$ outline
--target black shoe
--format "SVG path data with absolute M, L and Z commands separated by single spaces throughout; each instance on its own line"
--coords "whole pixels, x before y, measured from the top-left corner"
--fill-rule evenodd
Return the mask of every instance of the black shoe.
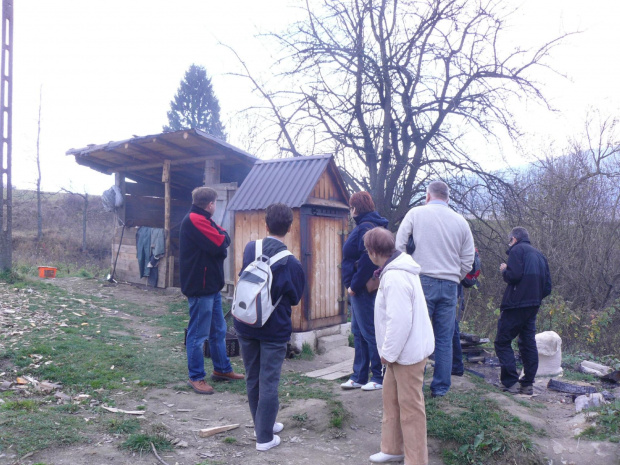
M 453 376 L 457 376 L 462 377 L 464 374 L 464 372 L 453 372 L 455 371 L 451 372 L 452 377 Z

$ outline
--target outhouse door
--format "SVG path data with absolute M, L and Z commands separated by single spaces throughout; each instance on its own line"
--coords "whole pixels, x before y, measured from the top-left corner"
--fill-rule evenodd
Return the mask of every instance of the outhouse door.
M 347 213 L 338 209 L 312 206 L 302 208 L 301 216 L 302 228 L 302 262 L 307 278 L 306 294 L 303 303 L 305 322 L 307 326 L 306 330 L 325 327 L 346 322 L 346 311 L 341 273 L 342 251 L 344 236 L 347 226 Z M 307 235 L 307 239 L 303 237 L 304 229 Z

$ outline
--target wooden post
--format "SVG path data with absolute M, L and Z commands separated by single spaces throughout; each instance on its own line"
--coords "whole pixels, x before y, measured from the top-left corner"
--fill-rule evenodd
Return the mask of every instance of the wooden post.
M 204 182 L 204 186 L 213 186 L 220 183 L 220 160 L 209 159 L 205 161 Z
M 115 172 L 114 174 L 115 180 L 115 184 L 120 190 L 123 197 L 123 202 L 122 206 L 117 209 L 117 216 L 120 221 L 117 226 L 126 223 L 126 207 L 125 209 L 126 201 L 126 186 L 125 177 L 124 173 L 120 172 Z
M 170 182 L 170 160 L 165 160 L 162 171 L 162 181 L 165 185 L 165 196 L 164 200 L 165 212 L 164 224 L 165 238 L 165 243 L 166 275 L 164 281 L 165 285 L 169 287 L 170 280 L 174 278 L 171 274 L 171 270 L 169 257 L 173 256 L 170 250 L 171 245 L 170 234 L 171 201 Z

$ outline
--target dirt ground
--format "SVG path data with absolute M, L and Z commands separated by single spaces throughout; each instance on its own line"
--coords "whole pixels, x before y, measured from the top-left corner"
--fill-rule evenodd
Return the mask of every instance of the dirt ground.
M 331 388 L 334 400 L 340 400 L 352 416 L 342 432 L 328 428 L 330 412 L 323 400 L 282 400 L 278 420 L 285 425 L 280 446 L 267 452 L 256 452 L 248 404 L 244 396 L 219 391 L 210 397 L 173 389 L 186 380 L 184 374 L 179 372 L 179 380 L 164 389 L 146 389 L 138 404 L 146 405 L 146 412 L 139 420 L 145 425 L 163 424 L 174 437 L 186 442 L 188 446 L 161 453 L 161 458 L 170 465 L 223 464 L 237 465 L 248 464 L 292 465 L 337 464 L 367 464 L 370 455 L 379 451 L 382 408 L 381 392 L 342 391 L 335 380 Z M 547 380 L 543 379 L 536 382 L 534 397 L 518 396 L 513 398 L 499 391 L 486 394 L 515 415 L 547 433 L 533 439 L 551 464 L 620 465 L 620 447 L 616 444 L 573 439 L 585 426 L 585 415 L 576 414 L 570 397 L 547 391 L 545 387 Z M 94 465 L 123 464 L 149 465 L 159 463 L 152 454 L 140 456 L 121 451 L 118 446 L 122 439 L 113 435 L 102 435 L 90 444 L 43 450 L 19 462 L 28 465 L 43 463 L 47 465 L 82 464 Z M 64 278 L 53 281 L 59 286 L 72 292 L 133 302 L 154 314 L 166 311 L 168 303 L 181 297 L 174 291 L 150 290 L 128 285 L 110 286 L 100 281 L 77 278 Z M 309 361 L 285 361 L 283 369 L 287 371 L 305 372 L 326 367 L 333 362 L 333 355 L 326 354 Z M 154 337 L 158 329 L 147 326 L 138 318 L 127 314 L 119 316 L 127 319 L 127 324 L 143 337 Z M 198 438 L 197 430 L 225 424 L 240 424 L 239 428 L 208 438 Z M 431 438 L 429 442 L 430 464 L 441 464 L 441 442 Z M 476 389 L 468 374 L 463 377 L 453 377 L 453 390 L 460 391 Z M 116 407 L 133 411 L 137 407 L 135 399 L 125 399 L 121 393 L 116 395 Z M 294 416 L 307 412 L 307 421 L 300 423 L 294 420 Z M 0 457 L 0 464 L 15 463 L 15 458 Z M 237 440 L 231 444 L 222 442 L 227 436 Z M 535 408 L 528 407 L 527 403 L 535 403 Z

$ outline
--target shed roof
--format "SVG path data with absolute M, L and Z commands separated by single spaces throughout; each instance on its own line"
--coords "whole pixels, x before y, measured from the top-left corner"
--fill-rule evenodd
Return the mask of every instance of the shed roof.
M 284 203 L 292 208 L 298 208 L 305 204 L 309 203 L 309 197 L 322 174 L 327 170 L 337 188 L 338 198 L 333 200 L 341 201 L 346 209 L 348 200 L 348 193 L 332 155 L 313 156 L 266 160 L 259 160 L 255 164 L 242 185 L 237 191 L 228 206 L 228 210 L 261 210 L 274 203 L 279 202 Z
M 113 141 L 98 145 L 92 144 L 83 148 L 67 150 L 66 155 L 74 155 L 77 163 L 106 174 L 121 172 L 131 179 L 141 182 L 161 183 L 162 169 L 165 160 L 170 160 L 172 173 L 171 180 L 173 187 L 186 190 L 203 184 L 204 163 L 207 159 L 219 160 L 222 177 L 222 182 L 241 182 L 258 158 L 198 129 L 184 130 L 145 136 L 119 141 Z

